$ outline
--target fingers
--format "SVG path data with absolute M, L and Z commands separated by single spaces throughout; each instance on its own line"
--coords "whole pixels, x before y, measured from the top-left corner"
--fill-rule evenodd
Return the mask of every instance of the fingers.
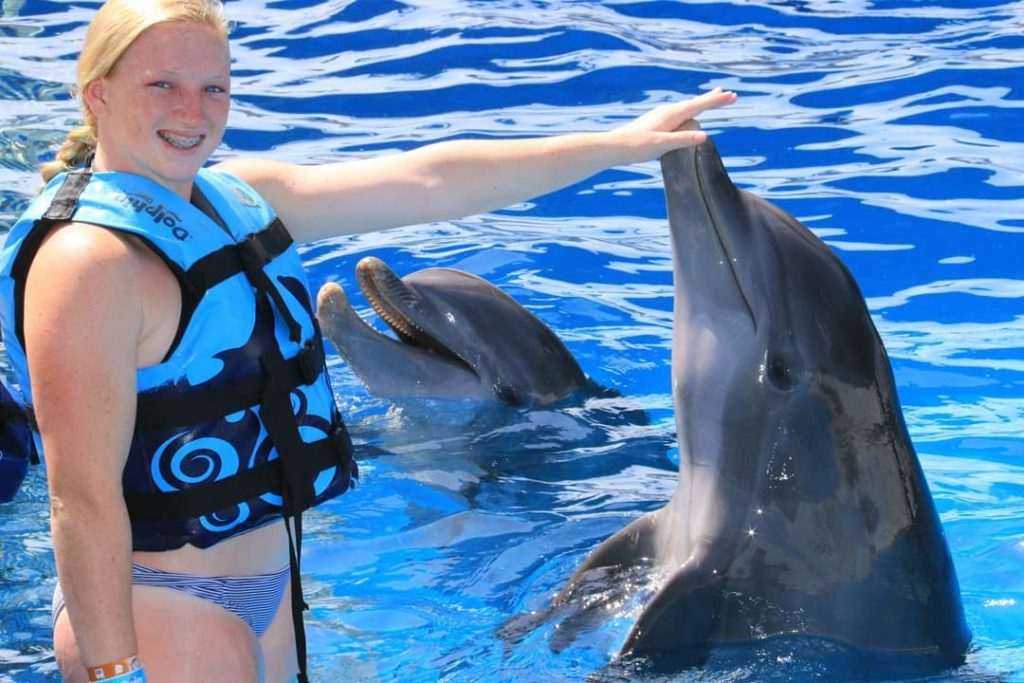
M 709 109 L 716 108 L 734 103 L 737 99 L 737 95 L 734 91 L 729 91 L 716 87 L 714 90 L 695 97 L 687 101 L 679 103 L 681 109 L 680 113 L 687 118 L 691 118 Z
M 722 103 L 736 101 L 737 95 L 734 91 L 722 89 L 719 85 L 713 89 L 698 96 L 692 99 L 716 101 L 720 104 Z
M 738 98 L 735 92 L 716 89 L 688 100 L 662 105 L 652 110 L 635 121 L 635 125 L 639 128 L 643 128 L 653 131 L 673 131 L 684 129 L 687 122 L 707 110 L 731 104 Z
M 632 161 L 644 161 L 658 157 L 673 149 L 695 146 L 707 140 L 707 136 L 694 119 L 707 110 L 731 104 L 737 100 L 737 93 L 716 87 L 715 89 L 684 101 L 661 105 L 628 124 L 616 130 L 615 133 L 630 139 L 624 146 L 632 151 Z

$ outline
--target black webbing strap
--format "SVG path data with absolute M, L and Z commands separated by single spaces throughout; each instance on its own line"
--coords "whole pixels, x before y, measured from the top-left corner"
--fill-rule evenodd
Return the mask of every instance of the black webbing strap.
M 61 186 L 55 194 L 47 211 L 43 214 L 42 219 L 55 222 L 71 220 L 77 209 L 80 197 L 92 176 L 92 167 L 86 167 L 68 172 Z
M 239 245 L 239 254 L 242 258 L 243 268 L 249 280 L 269 298 L 284 320 L 289 330 L 289 337 L 292 342 L 298 342 L 301 338 L 301 326 L 291 313 L 284 300 L 279 290 L 273 283 L 270 277 L 263 267 L 267 261 L 267 254 L 263 253 L 258 242 L 247 240 Z
M 281 459 L 262 463 L 250 469 L 242 471 L 230 477 L 179 491 L 148 494 L 124 495 L 130 519 L 134 522 L 155 522 L 172 521 L 184 518 L 196 518 L 229 508 L 252 498 L 271 492 L 277 493 L 282 491 L 285 479 Z M 315 442 L 303 443 L 300 457 L 309 470 L 319 472 L 332 466 L 347 467 L 351 457 L 351 446 L 347 432 L 342 424 L 334 429 L 331 435 Z
M 309 609 L 309 605 L 305 602 L 301 584 L 301 570 L 300 566 L 301 556 L 302 524 L 301 511 L 293 516 L 285 515 L 284 520 L 289 543 L 290 596 L 298 669 L 296 677 L 297 683 L 309 683 L 307 672 L 307 647 L 303 612 Z
M 266 379 L 265 374 L 256 374 L 219 387 L 204 390 L 200 393 L 183 394 L 179 396 L 154 396 L 140 393 L 137 400 L 136 429 L 145 430 L 177 427 L 196 424 L 234 413 L 261 403 Z M 278 382 L 287 387 L 286 395 L 298 386 L 310 384 L 320 376 L 324 363 L 323 341 L 318 329 L 314 329 L 314 335 L 294 358 L 284 361 L 280 371 L 283 377 Z
M 222 281 L 240 272 L 244 272 L 251 283 L 259 289 L 273 304 L 288 327 L 290 340 L 297 343 L 301 337 L 301 327 L 288 308 L 279 290 L 263 267 L 286 250 L 292 243 L 292 238 L 279 218 L 275 218 L 267 227 L 249 235 L 237 244 L 225 246 L 197 261 L 187 272 L 187 279 L 196 294 L 201 297 L 203 292 Z
M 244 263 L 242 251 L 248 251 L 253 254 L 253 258 L 261 261 L 260 268 L 285 251 L 292 243 L 292 238 L 280 219 L 275 218 L 267 227 L 248 236 L 240 243 L 225 246 L 196 261 L 186 272 L 186 278 L 192 288 L 198 293 L 202 293 L 230 277 L 244 271 Z
M 308 463 L 302 456 L 302 443 L 297 419 L 292 410 L 289 393 L 286 384 L 282 382 L 285 362 L 279 350 L 275 349 L 260 358 L 268 381 L 265 385 L 260 410 L 260 414 L 269 436 L 277 449 L 284 477 L 282 492 L 284 521 L 288 530 L 292 612 L 297 658 L 299 669 L 297 680 L 301 683 L 308 683 L 306 668 L 306 640 L 302 613 L 309 608 L 302 594 L 301 577 L 302 511 L 310 505 L 315 495 L 312 473 L 308 470 Z
M 260 417 L 278 453 L 282 476 L 280 492 L 282 497 L 282 513 L 288 536 L 292 616 L 298 666 L 297 683 L 308 683 L 307 668 L 307 652 L 303 613 L 308 607 L 303 597 L 301 579 L 302 511 L 308 508 L 315 498 L 314 481 L 317 473 L 305 455 L 307 446 L 301 439 L 299 422 L 293 411 L 290 397 L 293 386 L 289 377 L 289 366 L 277 346 L 261 356 L 260 362 L 265 380 L 260 401 Z M 264 297 L 257 299 L 257 308 L 272 315 L 275 308 L 289 328 L 291 338 L 297 342 L 301 337 L 301 328 L 286 306 L 281 294 L 263 267 L 272 257 L 261 242 L 248 241 L 239 245 L 243 268 L 249 281 Z M 346 432 L 347 458 L 338 458 L 337 464 L 347 468 L 351 452 Z M 318 370 L 323 371 L 322 347 Z M 314 338 L 320 339 L 319 329 L 314 329 Z

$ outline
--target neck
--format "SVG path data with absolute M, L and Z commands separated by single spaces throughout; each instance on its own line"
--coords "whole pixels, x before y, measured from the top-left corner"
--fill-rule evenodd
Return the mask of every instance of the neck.
M 138 170 L 124 168 L 123 165 L 112 161 L 109 156 L 104 154 L 100 146 L 93 153 L 91 166 L 94 171 L 100 172 L 104 171 L 128 173 L 145 177 L 154 182 L 159 184 L 187 201 L 191 200 L 194 182 L 194 178 L 179 182 L 170 182 L 165 178 L 158 177 Z

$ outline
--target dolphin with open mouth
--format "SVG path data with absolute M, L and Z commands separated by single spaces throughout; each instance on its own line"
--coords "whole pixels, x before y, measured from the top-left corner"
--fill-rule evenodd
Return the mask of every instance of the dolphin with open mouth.
M 800 634 L 837 641 L 858 651 L 919 655 L 943 667 L 961 663 L 970 640 L 954 568 L 941 524 L 903 419 L 888 357 L 854 278 L 834 253 L 801 223 L 775 206 L 733 185 L 712 141 L 670 153 L 662 159 L 673 251 L 675 287 L 672 380 L 680 464 L 677 490 L 666 506 L 639 519 L 600 545 L 585 561 L 554 601 L 555 607 L 584 602 L 597 580 L 604 586 L 642 565 L 650 569 L 651 593 L 620 649 L 623 655 L 670 654 L 685 666 L 703 664 L 715 644 Z
M 562 341 L 546 324 L 501 290 L 478 276 L 453 268 L 428 268 L 400 278 L 380 258 L 368 257 L 357 262 L 356 277 L 369 303 L 395 334 L 395 339 L 368 325 L 351 306 L 342 288 L 334 282 L 324 285 L 318 294 L 317 315 L 324 332 L 371 394 L 386 398 L 414 397 L 495 401 L 516 407 L 552 404 L 580 390 L 594 388 Z

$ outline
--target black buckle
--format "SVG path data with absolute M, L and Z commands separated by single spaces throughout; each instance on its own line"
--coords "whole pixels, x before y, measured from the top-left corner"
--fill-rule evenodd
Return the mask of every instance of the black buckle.
M 25 424 L 30 428 L 29 441 L 29 451 L 28 455 L 29 461 L 32 465 L 38 465 L 42 463 L 36 447 L 35 439 L 32 433 L 38 433 L 39 431 L 33 408 L 14 402 L 2 402 L 0 406 L 0 429 L 8 424 Z
M 295 358 L 302 383 L 306 385 L 312 384 L 323 372 L 325 361 L 325 354 L 322 341 L 319 336 L 314 335 L 303 347 Z
M 332 428 L 327 440 L 329 441 L 335 454 L 337 466 L 348 473 L 351 479 L 358 479 L 358 468 L 354 456 L 354 447 L 347 429 L 343 422 L 339 421 Z

